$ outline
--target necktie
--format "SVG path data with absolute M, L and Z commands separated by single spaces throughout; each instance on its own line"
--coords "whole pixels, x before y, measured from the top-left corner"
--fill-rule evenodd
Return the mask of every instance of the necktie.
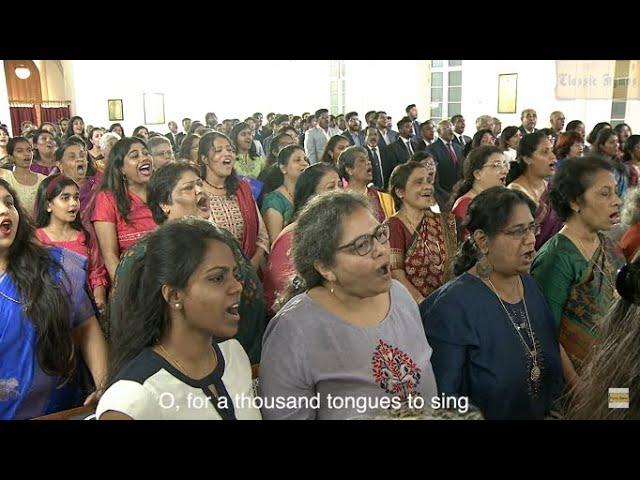
M 406 145 L 409 152 L 410 156 L 412 156 L 414 152 L 413 151 L 410 140 L 406 142 Z
M 380 160 L 377 153 L 377 147 L 373 147 L 371 148 L 374 160 L 380 173 L 380 175 L 382 186 L 384 185 L 384 177 L 382 168 Z
M 457 166 L 458 164 L 458 160 L 455 152 L 450 141 L 447 144 L 449 152 L 450 157 L 454 165 Z

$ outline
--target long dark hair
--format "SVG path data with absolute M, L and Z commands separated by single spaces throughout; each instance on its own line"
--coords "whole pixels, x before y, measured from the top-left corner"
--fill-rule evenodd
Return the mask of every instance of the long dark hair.
M 74 135 L 75 135 L 73 129 L 73 124 L 75 120 L 81 120 L 83 123 L 83 129 L 80 135 L 83 139 L 86 138 L 86 134 L 85 129 L 86 126 L 84 121 L 82 117 L 78 116 L 73 116 L 68 122 L 67 127 L 63 135 L 62 139 L 63 141 Z
M 625 144 L 623 150 L 624 154 L 623 161 L 627 162 L 632 160 L 632 153 L 635 148 L 640 141 L 640 135 L 630 135 Z
M 36 348 L 39 365 L 46 374 L 69 379 L 75 370 L 75 352 L 69 319 L 71 314 L 69 300 L 60 283 L 54 277 L 54 271 L 60 272 L 63 282 L 66 278 L 61 265 L 53 259 L 48 249 L 40 245 L 35 236 L 35 229 L 17 194 L 4 179 L 0 179 L 0 187 L 4 188 L 12 195 L 19 218 L 15 239 L 9 248 L 7 274 L 16 285 L 24 306 L 23 311 L 34 325 L 36 334 Z
M 397 193 L 397 189 L 405 189 L 408 181 L 413 171 L 419 168 L 427 168 L 424 164 L 410 160 L 403 164 L 401 164 L 395 167 L 389 179 L 389 191 L 394 201 L 395 207 L 398 211 L 402 206 L 402 200 Z
M 469 192 L 473 187 L 475 181 L 474 172 L 483 168 L 486 164 L 490 156 L 496 153 L 502 154 L 503 152 L 499 147 L 491 146 L 483 146 L 472 149 L 466 158 L 463 165 L 463 178 L 456 183 L 453 188 L 449 203 L 448 210 L 451 210 L 457 199 Z
M 295 151 L 300 150 L 304 152 L 303 148 L 295 144 L 289 145 L 280 150 L 277 159 L 277 163 L 268 168 L 270 169 L 268 176 L 266 176 L 263 189 L 263 194 L 264 196 L 280 187 L 284 182 L 284 175 L 280 167 L 287 165 L 291 156 Z
M 109 128 L 109 130 L 107 131 L 117 133 L 115 130 L 116 127 L 120 127 L 121 133 L 122 131 L 122 136 L 123 138 L 126 136 L 124 130 L 124 129 L 120 123 L 113 123 Z
M 131 204 L 125 179 L 122 170 L 125 157 L 133 145 L 137 143 L 142 145 L 146 148 L 146 143 L 138 137 L 125 137 L 115 143 L 110 152 L 108 160 L 100 187 L 100 191 L 110 191 L 115 197 L 118 210 L 127 223 L 130 223 L 129 216 L 131 209 Z
M 230 140 L 235 147 L 237 152 L 239 152 L 238 141 L 238 137 L 241 131 L 246 130 L 251 130 L 250 126 L 244 122 L 240 122 L 233 127 L 229 135 Z M 258 157 L 257 148 L 254 142 L 252 140 L 249 152 L 249 157 L 252 158 Z
M 316 195 L 316 190 L 322 178 L 327 174 L 334 171 L 339 176 L 339 172 L 335 166 L 322 163 L 317 163 L 305 169 L 298 178 L 295 188 L 294 197 L 294 210 L 291 218 L 295 219 L 300 211 L 304 208 L 309 199 Z
M 454 263 L 454 275 L 460 275 L 474 266 L 479 259 L 481 254 L 474 241 L 473 234 L 477 229 L 485 232 L 489 238 L 494 237 L 508 222 L 515 207 L 521 204 L 526 205 L 534 216 L 536 208 L 535 203 L 519 190 L 513 190 L 500 186 L 496 186 L 483 191 L 472 200 L 468 208 L 467 216 L 462 226 L 470 232 L 469 237 L 461 244 Z
M 602 130 L 606 128 L 611 129 L 611 124 L 608 122 L 600 122 L 596 124 L 588 135 L 586 139 L 587 142 L 591 145 L 595 142 L 597 137 L 601 130 Z
M 543 139 L 548 139 L 547 135 L 543 132 L 537 131 L 532 133 L 524 135 L 520 141 L 518 147 L 518 154 L 516 162 L 511 162 L 511 167 L 506 180 L 506 184 L 508 185 L 526 172 L 528 166 L 524 160 L 525 157 L 530 157 L 536 150 Z
M 507 126 L 500 135 L 499 140 L 499 146 L 502 151 L 507 151 L 509 147 L 508 141 L 517 134 L 519 130 L 517 126 Z
M 44 228 L 49 225 L 51 218 L 51 212 L 47 212 L 47 202 L 51 201 L 55 198 L 68 186 L 74 186 L 80 190 L 79 185 L 72 179 L 61 174 L 46 177 L 38 187 L 35 205 L 35 228 Z M 85 229 L 81 220 L 81 215 L 79 210 L 74 221 L 69 224 L 74 230 L 82 232 L 84 236 L 85 244 L 88 245 L 89 241 L 89 234 Z M 56 182 L 53 188 L 49 190 L 49 186 L 55 181 Z
M 205 256 L 208 240 L 214 240 L 227 244 L 233 253 L 234 245 L 230 234 L 207 221 L 190 217 L 169 221 L 148 235 L 146 248 L 141 257 L 135 259 L 130 274 L 120 279 L 119 290 L 122 294 L 121 301 L 113 304 L 110 315 L 111 329 L 111 340 L 109 374 L 109 383 L 113 382 L 114 378 L 126 364 L 138 355 L 144 348 L 153 346 L 161 339 L 169 326 L 168 306 L 162 294 L 163 284 L 179 289 L 184 289 Z
M 198 153 L 198 161 L 200 169 L 200 176 L 204 181 L 206 178 L 207 166 L 206 161 L 203 161 L 203 157 L 206 158 L 214 143 L 215 139 L 221 138 L 227 140 L 232 146 L 234 145 L 226 135 L 220 132 L 213 131 L 207 133 L 200 138 Z M 235 168 L 234 167 L 231 174 L 226 178 L 224 182 L 226 193 L 228 196 L 235 195 L 238 187 L 239 181 Z
M 348 139 L 342 135 L 333 135 L 329 140 L 325 146 L 320 159 L 320 162 L 336 165 L 337 167 L 337 158 L 332 158 L 331 154 L 333 150 L 339 141 L 344 140 L 349 143 Z

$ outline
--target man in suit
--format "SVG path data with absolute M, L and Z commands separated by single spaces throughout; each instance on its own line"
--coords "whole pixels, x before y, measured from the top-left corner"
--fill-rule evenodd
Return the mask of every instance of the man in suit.
M 413 140 L 422 140 L 420 129 L 420 122 L 417 120 L 418 116 L 417 108 L 415 104 L 411 104 L 406 107 L 405 111 L 407 115 L 410 119 L 412 123 L 412 136 Z
M 208 112 L 205 116 L 205 123 L 206 127 L 215 130 L 218 123 L 218 120 L 216 114 L 212 112 Z
M 387 115 L 385 111 L 378 111 L 377 114 L 377 127 L 380 135 L 379 142 L 380 145 L 386 147 L 390 145 L 396 141 L 398 137 L 398 132 L 391 129 L 391 117 Z
M 281 128 L 290 126 L 289 119 L 288 115 L 277 115 L 273 122 L 272 134 L 269 136 L 263 139 L 262 143 L 264 147 L 264 151 L 269 152 L 270 143 Z
M 349 139 L 350 145 L 363 146 L 365 142 L 364 134 L 361 130 L 361 123 L 358 116 L 357 112 L 352 111 L 346 114 L 345 119 L 347 123 L 347 129 L 341 133 L 348 141 Z
M 397 124 L 399 136 L 396 141 L 391 144 L 387 147 L 388 157 L 391 170 L 397 166 L 406 162 L 415 152 L 411 142 L 412 130 L 412 122 L 410 118 L 405 116 Z
M 172 149 L 176 154 L 178 151 L 178 143 L 177 139 L 178 127 L 176 123 L 177 122 L 171 121 L 169 122 L 168 123 L 168 127 L 170 131 L 166 134 L 165 135 L 169 140 L 171 144 L 172 148 Z
M 442 120 L 438 125 L 437 131 L 439 136 L 438 140 L 433 143 L 429 149 L 436 162 L 437 168 L 436 182 L 449 197 L 453 187 L 458 180 L 462 178 L 463 168 L 463 153 L 462 149 L 457 143 L 453 142 L 453 126 L 449 120 Z
M 416 139 L 412 139 L 412 146 L 416 152 L 421 151 L 426 151 L 432 145 L 435 140 L 435 136 L 436 126 L 433 120 L 429 119 L 420 125 L 421 136 L 422 138 L 418 140 Z
M 187 135 L 189 131 L 191 124 L 191 119 L 189 118 L 183 118 L 182 121 L 182 126 L 184 131 L 177 134 L 176 136 L 176 140 L 178 151 L 184 139 Z
M 340 135 L 341 132 L 336 129 L 331 129 L 329 126 L 329 111 L 326 109 L 318 109 L 314 115 L 318 122 L 316 128 L 311 128 L 306 132 L 304 142 L 304 148 L 310 163 L 312 165 L 319 162 L 322 156 L 323 151 L 326 144 L 331 137 L 335 135 Z
M 387 150 L 379 145 L 379 134 L 377 128 L 366 127 L 365 132 L 365 142 L 364 146 L 368 153 L 370 161 L 372 165 L 373 184 L 380 189 L 387 190 L 389 180 L 392 170 L 388 157 Z
M 537 121 L 537 114 L 535 110 L 531 109 L 524 109 L 521 114 L 521 125 L 519 129 L 523 137 L 527 134 L 533 133 L 539 129 L 535 128 Z
M 459 114 L 451 117 L 451 122 L 453 125 L 453 134 L 454 136 L 452 141 L 456 143 L 463 149 L 466 144 L 472 141 L 470 137 L 463 134 L 466 126 L 464 117 Z
M 565 118 L 564 114 L 560 111 L 555 111 L 551 113 L 550 118 L 551 129 L 553 138 L 553 143 L 555 143 L 559 135 L 564 128 L 565 122 Z

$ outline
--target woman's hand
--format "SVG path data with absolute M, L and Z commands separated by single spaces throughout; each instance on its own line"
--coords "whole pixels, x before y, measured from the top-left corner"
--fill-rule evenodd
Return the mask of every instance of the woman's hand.
M 94 300 L 99 312 L 100 316 L 104 316 L 106 309 L 106 304 L 107 300 L 106 289 L 104 286 L 97 286 L 93 292 L 94 296 Z

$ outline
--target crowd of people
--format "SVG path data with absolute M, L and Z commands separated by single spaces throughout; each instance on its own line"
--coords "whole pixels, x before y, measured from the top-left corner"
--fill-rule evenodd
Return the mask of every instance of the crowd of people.
M 138 126 L 128 137 L 120 123 L 107 128 L 86 125 L 80 115 L 37 126 L 25 121 L 18 137 L 0 124 L 0 419 L 28 419 L 83 405 L 94 405 L 98 419 L 350 419 L 428 415 L 432 398 L 466 399 L 484 419 L 640 419 L 640 362 L 637 342 L 640 337 L 640 138 L 625 124 L 597 123 L 588 135 L 584 123 L 553 111 L 548 127 L 539 129 L 536 110 L 523 110 L 520 125 L 506 126 L 490 114 L 476 118 L 474 135 L 467 136 L 464 116 L 419 122 L 416 104 L 394 125 L 385 111 L 331 115 L 326 108 L 298 115 L 269 113 L 219 122 L 215 113 L 207 113 L 203 121 L 168 122 L 168 134 Z M 629 388 L 628 408 L 609 408 L 608 388 Z

